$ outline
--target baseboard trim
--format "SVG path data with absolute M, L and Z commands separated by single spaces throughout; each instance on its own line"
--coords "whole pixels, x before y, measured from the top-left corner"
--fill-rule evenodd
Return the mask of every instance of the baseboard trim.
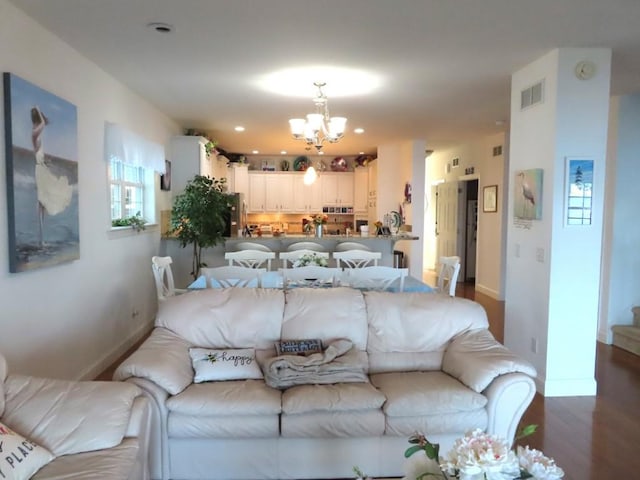
M 133 346 L 145 336 L 150 331 L 153 326 L 153 319 L 147 324 L 143 324 L 119 345 L 118 345 L 93 364 L 83 370 L 78 379 L 79 380 L 92 380 L 99 376 L 103 372 L 112 365 Z
M 484 286 L 481 284 L 476 283 L 475 288 L 475 290 L 496 300 L 500 301 L 504 301 L 504 299 L 500 297 L 500 292 L 494 290 Z

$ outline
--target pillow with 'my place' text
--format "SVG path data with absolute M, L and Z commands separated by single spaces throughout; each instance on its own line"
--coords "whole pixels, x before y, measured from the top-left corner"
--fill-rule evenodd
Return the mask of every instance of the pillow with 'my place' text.
M 194 370 L 195 370 L 194 383 L 198 383 L 210 381 L 236 380 L 243 379 L 263 379 L 262 371 L 256 361 L 254 349 L 228 349 L 220 350 L 200 348 L 190 348 L 190 354 Z
M 46 449 L 26 439 L 9 428 L 0 422 L 0 479 L 7 480 L 27 480 L 45 465 L 55 458 L 53 454 Z

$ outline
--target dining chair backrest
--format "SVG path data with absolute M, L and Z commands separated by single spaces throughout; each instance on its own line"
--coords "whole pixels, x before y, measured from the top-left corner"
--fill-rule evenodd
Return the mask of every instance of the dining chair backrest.
M 186 289 L 176 289 L 175 286 L 171 267 L 172 259 L 170 256 L 152 256 L 152 269 L 154 276 L 158 299 L 163 300 L 169 297 L 186 292 Z
M 341 242 L 336 245 L 335 250 L 337 252 L 341 252 L 351 250 L 357 250 L 372 251 L 367 245 L 361 243 L 355 242 Z
M 261 287 L 261 276 L 266 272 L 266 268 L 254 268 L 239 266 L 223 266 L 219 267 L 202 267 L 199 272 L 206 277 L 207 288 L 252 287 Z
M 333 252 L 333 258 L 336 259 L 336 263 L 337 267 L 352 268 L 362 268 L 368 266 L 373 262 L 373 266 L 378 266 L 378 261 L 382 256 L 381 252 L 376 252 L 364 250 L 349 250 L 345 251 L 339 251 Z
M 295 268 L 281 268 L 279 271 L 283 278 L 283 285 L 285 289 L 290 287 L 295 284 L 297 286 L 309 286 L 309 287 L 329 285 L 336 286 L 341 275 L 342 271 L 338 268 L 331 268 L 312 265 Z
M 329 259 L 329 252 L 325 252 L 303 249 L 298 250 L 282 252 L 278 254 L 280 259 L 282 260 L 282 268 L 288 268 L 288 261 L 292 264 L 301 257 L 306 255 L 311 256 L 315 256 L 327 259 Z
M 297 242 L 291 244 L 287 247 L 287 251 L 310 250 L 320 252 L 325 251 L 325 247 L 317 242 L 305 241 Z
M 460 257 L 456 256 L 443 256 L 439 258 L 439 263 L 437 283 L 437 290 L 441 293 L 446 293 L 451 296 L 455 296 L 455 293 L 458 275 L 460 270 Z
M 343 281 L 351 287 L 369 290 L 378 290 L 382 291 L 389 290 L 394 282 L 399 281 L 398 288 L 393 290 L 401 292 L 404 291 L 404 280 L 408 273 L 408 268 L 395 268 L 387 266 L 369 266 L 369 267 L 345 269 L 343 273 Z
M 266 269 L 271 271 L 271 260 L 276 258 L 275 252 L 268 252 L 259 250 L 247 249 L 248 250 L 243 250 L 225 253 L 225 259 L 229 261 L 229 266 L 237 265 L 252 268 L 262 268 L 266 263 Z
M 272 251 L 270 248 L 263 244 L 255 242 L 238 242 L 232 247 L 234 251 L 247 250 L 258 250 L 268 252 Z

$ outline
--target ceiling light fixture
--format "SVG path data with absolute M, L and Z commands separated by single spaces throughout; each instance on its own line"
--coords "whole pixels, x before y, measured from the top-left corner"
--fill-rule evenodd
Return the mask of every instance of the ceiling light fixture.
M 289 120 L 292 137 L 297 140 L 304 140 L 308 146 L 314 146 L 319 153 L 322 148 L 325 140 L 331 143 L 335 143 L 343 137 L 347 119 L 344 117 L 330 117 L 328 107 L 328 98 L 321 89 L 327 84 L 323 82 L 314 82 L 315 86 L 318 90 L 313 102 L 316 107 L 316 113 L 306 114 L 306 119 L 296 118 Z

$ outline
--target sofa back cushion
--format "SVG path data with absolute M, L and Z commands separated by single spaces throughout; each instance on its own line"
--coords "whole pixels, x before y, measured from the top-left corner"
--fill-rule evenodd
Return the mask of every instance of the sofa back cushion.
M 355 348 L 362 351 L 366 350 L 367 336 L 367 319 L 365 303 L 361 291 L 353 289 L 340 287 L 336 288 L 299 288 L 288 290 L 286 294 L 286 301 L 281 336 L 283 340 L 294 339 L 321 339 L 325 347 L 335 340 L 340 339 L 348 339 L 354 344 Z
M 443 353 L 452 338 L 462 332 L 473 329 L 488 328 L 488 322 L 485 310 L 481 305 L 470 300 L 431 293 L 412 293 L 366 292 L 364 298 L 366 303 L 368 323 L 368 338 L 367 351 L 369 355 L 370 372 L 374 373 L 395 371 L 436 370 L 441 369 Z
M 206 289 L 168 298 L 160 303 L 155 325 L 169 329 L 195 346 L 206 348 L 273 348 L 274 343 L 279 339 L 284 306 L 284 293 L 277 289 L 243 288 L 228 288 L 226 289 Z

